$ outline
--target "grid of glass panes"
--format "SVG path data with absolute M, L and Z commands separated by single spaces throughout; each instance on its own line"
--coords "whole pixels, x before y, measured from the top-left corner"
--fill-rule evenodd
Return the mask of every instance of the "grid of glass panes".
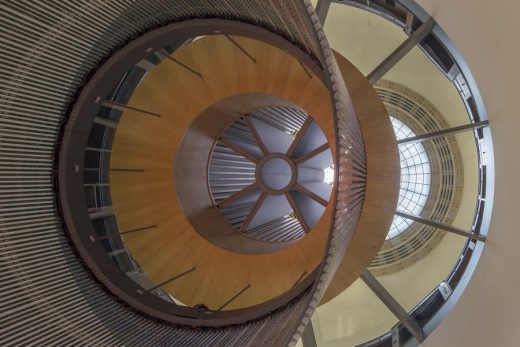
M 400 165 L 401 171 L 400 186 L 400 190 L 397 210 L 402 212 L 419 215 L 424 207 L 427 199 L 430 188 L 431 174 L 429 160 L 423 145 L 419 142 L 399 144 Z M 389 239 L 394 237 L 406 230 L 414 221 L 407 219 L 395 215 L 390 229 L 386 238 Z M 398 119 L 391 117 L 392 123 L 397 140 L 417 136 L 408 126 Z

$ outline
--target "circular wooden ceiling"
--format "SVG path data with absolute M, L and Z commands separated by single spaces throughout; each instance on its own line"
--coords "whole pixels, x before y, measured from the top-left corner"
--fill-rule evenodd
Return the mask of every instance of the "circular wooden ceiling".
M 190 306 L 203 304 L 212 309 L 233 309 L 247 307 L 267 301 L 285 292 L 317 267 L 323 259 L 331 215 L 330 203 L 314 230 L 296 244 L 274 253 L 259 255 L 244 255 L 226 251 L 207 241 L 195 231 L 185 216 L 178 201 L 173 181 L 173 165 L 179 144 L 186 130 L 196 117 L 210 105 L 226 97 L 241 93 L 269 93 L 290 101 L 308 112 L 320 126 L 332 148 L 335 148 L 333 120 L 329 92 L 319 78 L 310 74 L 297 60 L 281 50 L 260 41 L 241 37 L 232 37 L 255 61 L 245 54 L 225 36 L 208 36 L 199 39 L 175 52 L 171 57 L 200 74 L 196 75 L 181 65 L 170 60 L 165 60 L 147 75 L 129 101 L 128 106 L 157 112 L 162 117 L 149 117 L 128 109 L 124 111 L 116 133 L 111 156 L 111 168 L 138 168 L 144 170 L 138 173 L 125 171 L 111 172 L 110 183 L 114 210 L 121 230 L 134 229 L 144 225 L 157 225 L 142 232 L 125 234 L 124 239 L 135 260 L 154 282 L 162 283 L 190 269 L 196 269 L 182 277 L 163 286 L 164 290 L 181 302 Z M 240 295 L 229 304 L 224 305 L 241 291 Z

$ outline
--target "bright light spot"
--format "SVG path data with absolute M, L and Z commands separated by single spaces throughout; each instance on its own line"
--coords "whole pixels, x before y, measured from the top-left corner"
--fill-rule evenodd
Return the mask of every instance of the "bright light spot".
M 324 177 L 323 181 L 328 184 L 331 185 L 333 184 L 334 180 L 334 168 L 335 167 L 331 166 L 324 169 Z

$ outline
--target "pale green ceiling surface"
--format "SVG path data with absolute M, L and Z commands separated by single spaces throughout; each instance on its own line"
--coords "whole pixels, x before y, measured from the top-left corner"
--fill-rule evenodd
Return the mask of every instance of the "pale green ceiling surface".
M 361 280 L 357 280 L 351 287 L 334 299 L 319 308 L 312 319 L 318 345 L 325 347 L 353 346 L 375 338 L 386 332 L 398 321 Z M 339 4 L 331 4 L 325 26 L 325 32 L 332 47 L 348 59 L 362 72 L 366 75 L 407 38 L 402 29 L 389 21 L 363 10 Z M 393 275 L 384 276 L 377 278 L 405 309 L 410 310 L 443 280 L 447 277 L 460 255 L 465 238 L 449 233 L 433 251 L 419 262 Z M 397 64 L 384 78 L 405 85 L 428 99 L 443 115 L 451 126 L 465 124 L 469 122 L 464 105 L 455 87 L 417 46 Z M 476 204 L 478 171 L 476 150 L 474 136 L 469 132 L 456 136 L 462 154 L 465 173 L 465 182 L 461 206 L 453 224 L 467 230 L 472 222 Z

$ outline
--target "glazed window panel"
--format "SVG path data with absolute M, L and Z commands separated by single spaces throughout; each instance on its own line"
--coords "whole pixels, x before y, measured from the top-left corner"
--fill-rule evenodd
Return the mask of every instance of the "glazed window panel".
M 400 191 L 397 209 L 399 211 L 419 215 L 425 206 L 430 189 L 431 177 L 430 163 L 424 147 L 419 141 L 414 143 L 399 144 L 400 165 L 401 169 Z M 395 117 L 390 117 L 397 140 L 403 139 L 416 136 L 409 126 Z M 386 239 L 390 239 L 398 235 L 407 229 L 413 222 L 395 215 Z

